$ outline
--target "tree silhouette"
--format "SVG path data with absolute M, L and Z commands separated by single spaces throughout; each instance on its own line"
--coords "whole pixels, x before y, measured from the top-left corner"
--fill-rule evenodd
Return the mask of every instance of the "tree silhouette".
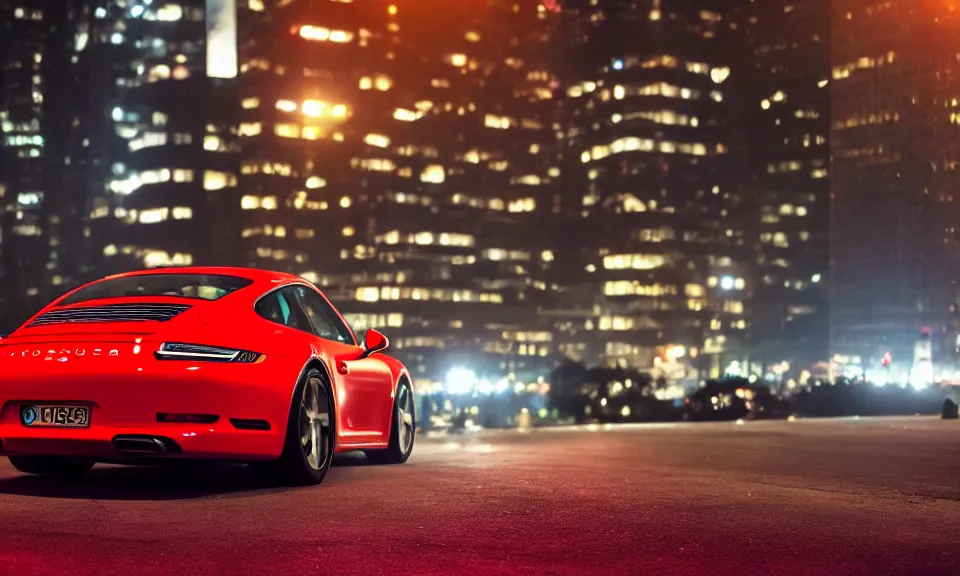
M 547 404 L 550 409 L 557 410 L 562 416 L 573 416 L 579 423 L 585 420 L 584 409 L 588 402 L 584 387 L 588 379 L 588 369 L 581 364 L 568 360 L 553 370 L 550 375 L 550 386 L 547 398 Z

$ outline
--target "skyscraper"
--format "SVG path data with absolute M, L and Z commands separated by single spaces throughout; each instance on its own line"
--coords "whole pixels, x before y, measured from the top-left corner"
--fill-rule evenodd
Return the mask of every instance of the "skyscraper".
M 734 77 L 738 84 L 737 104 L 740 109 L 737 120 L 745 135 L 737 150 L 744 155 L 744 196 L 750 200 L 749 211 L 753 217 L 752 236 L 757 249 L 752 296 L 750 342 L 753 356 L 770 370 L 788 369 L 794 374 L 828 358 L 827 295 L 829 204 L 829 87 L 830 65 L 828 0 L 752 2 L 741 17 L 745 52 L 741 58 L 743 66 Z
M 549 12 L 538 2 L 313 2 L 252 3 L 241 19 L 241 121 L 238 132 L 244 152 L 240 178 L 245 263 L 295 272 L 323 287 L 359 333 L 370 327 L 386 328 L 395 351 L 418 376 L 438 380 L 453 367 L 493 375 L 516 373 L 550 353 L 550 332 L 536 329 L 538 295 L 544 292 L 543 274 L 552 257 L 538 219 L 550 204 L 549 190 L 557 169 L 550 153 L 553 105 L 550 74 L 547 67 Z
M 237 259 L 234 240 L 238 198 L 236 193 L 238 152 L 236 126 L 237 29 L 235 0 L 187 0 L 177 3 L 130 2 L 109 0 L 95 9 L 97 41 L 110 47 L 108 79 L 112 88 L 97 120 L 110 128 L 101 145 L 110 172 L 106 184 L 92 200 L 89 214 L 94 241 L 102 246 L 104 272 L 167 265 L 234 263 Z
M 666 360 L 682 360 L 717 375 L 741 355 L 734 345 L 747 330 L 744 305 L 749 289 L 744 259 L 745 235 L 735 210 L 739 200 L 725 170 L 730 138 L 730 102 L 726 89 L 733 53 L 728 50 L 733 22 L 720 8 L 701 2 L 569 0 L 563 3 L 563 47 L 559 61 L 565 92 L 559 131 L 563 144 L 562 200 L 565 240 L 558 248 L 557 283 L 564 287 L 553 316 L 568 356 L 645 368 Z
M 958 319 L 958 263 L 960 232 L 956 186 L 960 161 L 960 60 L 957 55 L 960 36 L 956 4 L 943 0 L 891 0 L 879 3 L 862 0 L 836 0 L 832 6 L 832 157 L 831 346 L 833 353 L 846 363 L 859 364 L 868 371 L 879 368 L 882 357 L 890 352 L 892 374 L 906 376 L 912 360 L 914 345 L 924 327 L 930 327 L 934 337 L 934 363 L 939 352 L 953 351 Z
M 21 319 L 76 280 L 83 262 L 82 219 L 88 183 L 87 126 L 85 117 L 89 103 L 85 89 L 89 60 L 85 53 L 89 12 L 85 3 L 78 0 L 26 0 L 5 4 L 0 13 L 0 128 L 3 137 L 0 155 L 0 300 L 6 301 L 10 317 L 0 322 L 11 323 Z

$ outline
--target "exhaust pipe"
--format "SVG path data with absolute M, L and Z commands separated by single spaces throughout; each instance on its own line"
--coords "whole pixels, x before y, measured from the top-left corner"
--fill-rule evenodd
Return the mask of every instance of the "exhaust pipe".
M 166 454 L 172 452 L 171 448 L 168 444 L 176 446 L 173 442 L 168 440 L 154 437 L 132 436 L 118 436 L 113 439 L 112 444 L 115 449 L 119 452 L 125 453 L 148 454 Z

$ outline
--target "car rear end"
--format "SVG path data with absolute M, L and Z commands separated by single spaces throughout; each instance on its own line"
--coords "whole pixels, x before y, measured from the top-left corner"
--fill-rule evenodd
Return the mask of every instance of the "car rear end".
M 282 449 L 283 430 L 289 407 L 289 397 L 277 393 L 276 377 L 291 371 L 289 358 L 235 346 L 242 339 L 236 330 L 223 331 L 208 322 L 218 303 L 199 299 L 160 296 L 100 299 L 50 308 L 0 342 L 0 449 L 4 455 L 86 456 L 106 461 L 148 457 L 172 457 L 253 460 L 277 457 Z

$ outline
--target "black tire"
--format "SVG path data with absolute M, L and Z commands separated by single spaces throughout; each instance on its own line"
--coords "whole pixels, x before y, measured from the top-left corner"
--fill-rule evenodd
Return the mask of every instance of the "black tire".
M 10 455 L 9 459 L 14 468 L 21 472 L 36 475 L 41 475 L 64 479 L 81 477 L 94 467 L 95 461 L 89 459 L 51 456 L 18 456 Z
M 283 451 L 280 457 L 273 461 L 252 463 L 251 466 L 256 474 L 269 483 L 291 486 L 315 485 L 322 482 L 332 463 L 335 446 L 335 414 L 331 387 L 325 375 L 317 369 L 309 369 L 302 377 L 294 392 L 289 414 Z M 316 396 L 318 412 L 311 416 L 311 400 Z M 320 448 L 316 454 L 312 451 L 314 442 Z M 314 390 L 321 393 L 314 397 Z
M 365 454 L 370 461 L 376 464 L 401 464 L 406 462 L 412 453 L 416 436 L 416 404 L 412 388 L 406 380 L 402 380 L 398 386 L 393 408 L 389 443 L 388 448 L 380 450 L 366 450 Z

